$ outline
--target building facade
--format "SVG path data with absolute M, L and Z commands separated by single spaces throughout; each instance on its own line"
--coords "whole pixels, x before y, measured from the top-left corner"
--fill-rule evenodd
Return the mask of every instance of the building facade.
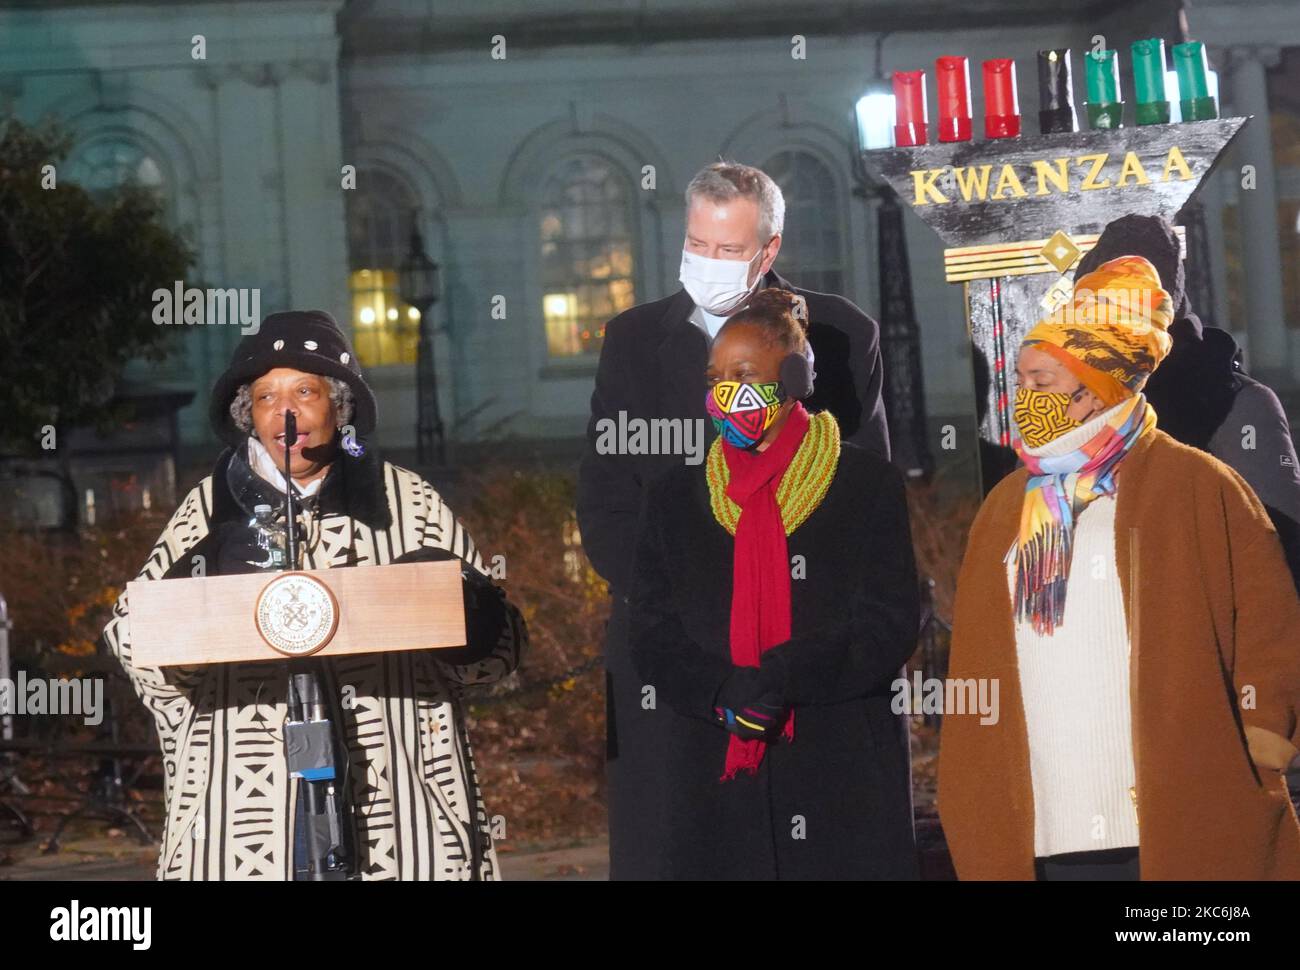
M 1175 23 L 1166 3 L 1094 4 L 1067 21 L 1056 4 L 991 3 L 975 15 L 934 3 L 861 2 L 851 17 L 840 3 L 809 2 L 793 10 L 761 0 L 650 0 L 634 15 L 593 12 L 598 5 L 552 0 L 431 5 L 413 0 L 264 0 L 173 4 L 0 4 L 0 108 L 27 120 L 60 117 L 77 136 L 63 174 L 95 191 L 131 180 L 152 188 L 199 256 L 187 285 L 255 289 L 262 314 L 290 307 L 323 307 L 347 324 L 380 401 L 380 440 L 391 448 L 415 445 L 417 310 L 401 302 L 396 277 L 415 229 L 441 270 L 441 292 L 430 312 L 440 409 L 451 441 L 577 439 L 583 432 L 604 322 L 622 308 L 674 292 L 684 229 L 682 190 L 694 171 L 720 156 L 762 166 L 782 184 L 789 205 L 779 271 L 802 286 L 839 292 L 874 314 L 879 310 L 874 210 L 855 163 L 854 104 L 872 80 L 896 69 L 932 68 L 936 55 L 959 53 L 971 58 L 975 116 L 983 114 L 977 63 L 988 57 L 1015 57 L 1026 125 L 1036 117 L 1035 51 L 1047 47 L 1126 46 L 1141 36 L 1173 36 Z M 1195 308 L 1246 345 L 1250 367 L 1284 392 L 1300 386 L 1300 4 L 1203 0 L 1188 15 L 1189 36 L 1206 41 L 1219 76 L 1221 114 L 1256 116 L 1202 192 L 1213 275 L 1213 306 Z M 972 427 L 971 362 L 960 289 L 943 281 L 940 240 L 909 214 L 906 225 L 930 422 Z M 205 416 L 207 391 L 240 335 L 237 326 L 175 327 L 172 363 L 133 368 L 127 376 L 196 395 L 180 414 L 179 437 L 196 452 L 214 447 Z

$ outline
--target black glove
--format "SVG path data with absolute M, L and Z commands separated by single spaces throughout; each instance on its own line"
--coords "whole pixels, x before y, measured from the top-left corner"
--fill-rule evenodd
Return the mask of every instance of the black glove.
M 785 704 L 781 694 L 759 668 L 737 666 L 720 687 L 714 701 L 715 718 L 721 727 L 745 740 L 773 739 L 785 723 Z
M 216 575 L 228 575 L 257 572 L 270 567 L 270 551 L 259 546 L 257 542 L 256 530 L 244 523 L 233 522 L 222 525 L 217 531 Z
M 443 648 L 434 652 L 435 659 L 457 665 L 473 663 L 487 658 L 497 646 L 510 621 L 510 616 L 504 591 L 493 583 L 491 579 L 447 550 L 435 547 L 420 547 L 404 554 L 393 560 L 393 564 L 399 564 L 428 561 L 459 560 L 461 568 L 466 624 L 466 646 L 457 648 Z

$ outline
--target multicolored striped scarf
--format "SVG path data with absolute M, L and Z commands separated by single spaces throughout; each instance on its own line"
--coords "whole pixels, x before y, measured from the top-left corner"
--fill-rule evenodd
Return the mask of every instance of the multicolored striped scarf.
M 1030 455 L 1018 436 L 1012 445 L 1029 472 L 1016 551 L 1015 606 L 1017 622 L 1029 618 L 1036 633 L 1049 636 L 1063 621 L 1066 589 L 1071 564 L 1073 532 L 1076 519 L 1088 503 L 1101 496 L 1115 494 L 1115 468 L 1139 438 L 1156 427 L 1156 414 L 1143 395 L 1137 393 L 1116 407 L 1101 429 L 1079 448 L 1063 455 Z

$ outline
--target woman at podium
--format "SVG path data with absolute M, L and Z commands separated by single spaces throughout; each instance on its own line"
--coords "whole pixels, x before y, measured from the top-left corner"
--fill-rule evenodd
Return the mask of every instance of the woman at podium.
M 153 580 L 244 572 L 271 565 L 265 535 L 259 535 L 259 505 L 280 512 L 284 504 L 286 459 L 296 499 L 298 564 L 303 570 L 382 565 L 417 559 L 455 557 L 464 563 L 467 644 L 461 648 L 318 657 L 320 686 L 339 752 L 339 815 L 350 875 L 364 879 L 466 880 L 498 878 L 498 866 L 459 701 L 465 688 L 497 681 L 515 669 L 527 639 L 521 615 L 488 580 L 477 546 L 431 485 L 414 472 L 380 459 L 364 444 L 376 421 L 376 402 L 344 333 L 324 311 L 293 311 L 269 315 L 256 333 L 243 337 L 213 391 L 209 416 L 227 445 L 211 473 L 188 493 L 161 534 L 138 579 Z M 166 821 L 158 868 L 159 879 L 294 879 L 295 819 L 290 812 L 292 787 L 285 747 L 288 683 L 284 662 L 212 664 L 184 667 L 146 667 L 133 664 L 127 594 L 119 599 L 104 635 L 155 721 L 165 767 Z M 296 441 L 285 441 L 289 414 L 296 420 Z M 185 636 L 185 617 L 177 616 L 176 636 Z
M 842 439 L 831 412 L 808 413 L 801 402 L 813 390 L 802 296 L 768 288 L 722 327 L 710 351 L 706 405 L 720 433 L 702 466 L 683 463 L 650 488 L 643 512 L 629 613 L 633 656 L 643 681 L 642 703 L 670 721 L 665 777 L 670 817 L 665 872 L 672 879 L 914 879 L 918 875 L 911 816 L 907 714 L 893 712 L 892 685 L 916 645 L 919 619 L 918 590 L 902 475 L 888 463 Z

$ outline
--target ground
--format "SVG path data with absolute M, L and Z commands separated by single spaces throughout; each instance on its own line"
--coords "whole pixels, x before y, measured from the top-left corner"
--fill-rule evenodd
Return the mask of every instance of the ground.
M 104 823 L 90 821 L 70 829 L 59 852 L 48 856 L 42 853 L 42 841 L 38 839 L 0 849 L 0 881 L 146 881 L 154 879 L 159 846 L 155 842 L 145 847 L 119 829 L 107 829 Z M 504 844 L 497 846 L 503 879 L 514 881 L 552 880 L 556 881 L 603 880 L 608 879 L 608 843 L 603 837 L 587 841 L 547 846 L 533 845 L 514 848 Z

